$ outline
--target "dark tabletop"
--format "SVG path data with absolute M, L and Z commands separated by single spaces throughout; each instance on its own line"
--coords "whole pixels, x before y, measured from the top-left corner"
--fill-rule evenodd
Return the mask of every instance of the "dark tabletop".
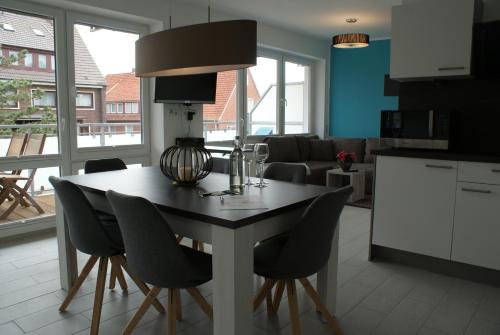
M 494 163 L 500 163 L 500 156 L 486 155 L 478 155 L 463 153 L 459 153 L 443 150 L 420 149 L 402 148 L 390 148 L 388 149 L 372 150 L 372 154 L 382 156 L 404 157 L 413 158 L 434 159 L 438 160 L 461 161 L 477 162 Z
M 144 197 L 156 205 L 162 211 L 187 217 L 231 228 L 238 228 L 307 205 L 320 195 L 334 189 L 326 186 L 304 185 L 268 180 L 270 186 L 260 189 L 252 186 L 244 188 L 244 195 L 259 196 L 267 209 L 245 210 L 221 210 L 220 197 L 214 196 L 201 198 L 198 191 L 205 192 L 220 191 L 228 189 L 230 177 L 226 174 L 212 173 L 193 187 L 182 187 L 173 185 L 171 181 L 161 173 L 159 167 L 144 167 L 125 170 L 64 177 L 64 179 L 74 182 L 86 191 L 103 195 L 108 190 L 112 190 L 129 195 Z M 231 197 L 228 194 L 225 198 Z

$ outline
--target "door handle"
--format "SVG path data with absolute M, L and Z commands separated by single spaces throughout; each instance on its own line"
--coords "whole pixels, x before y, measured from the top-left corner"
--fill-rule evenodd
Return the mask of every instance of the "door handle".
M 490 194 L 493 192 L 490 190 L 472 189 L 470 188 L 462 188 L 462 191 L 466 192 L 477 193 L 486 194 Z
M 428 168 L 446 169 L 450 170 L 453 169 L 453 166 L 439 165 L 429 164 L 424 165 Z
M 447 71 L 460 70 L 464 70 L 467 68 L 463 66 L 458 66 L 456 67 L 440 67 L 439 66 L 438 71 Z

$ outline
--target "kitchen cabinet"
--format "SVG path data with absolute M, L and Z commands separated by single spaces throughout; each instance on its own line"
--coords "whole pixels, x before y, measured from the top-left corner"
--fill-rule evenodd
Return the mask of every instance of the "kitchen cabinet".
M 390 77 L 401 81 L 408 80 L 453 77 L 467 77 L 471 75 L 473 30 L 473 25 L 479 12 L 480 2 L 475 0 L 424 0 L 411 2 L 392 8 L 392 29 Z
M 451 248 L 458 162 L 452 161 L 384 156 L 376 156 L 375 194 L 372 244 L 450 260 Z
M 500 186 L 496 185 L 472 183 L 458 182 L 457 187 L 452 251 L 451 260 L 474 265 L 500 270 Z

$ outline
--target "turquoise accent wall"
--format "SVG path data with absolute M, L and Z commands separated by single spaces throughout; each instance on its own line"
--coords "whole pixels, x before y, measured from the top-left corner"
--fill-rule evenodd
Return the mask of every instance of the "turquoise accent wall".
M 332 48 L 331 54 L 330 117 L 330 135 L 341 137 L 379 137 L 380 111 L 385 109 L 393 110 L 398 108 L 398 97 L 384 97 L 384 75 L 389 73 L 390 65 L 390 40 L 371 41 L 369 47 L 358 49 L 344 49 Z

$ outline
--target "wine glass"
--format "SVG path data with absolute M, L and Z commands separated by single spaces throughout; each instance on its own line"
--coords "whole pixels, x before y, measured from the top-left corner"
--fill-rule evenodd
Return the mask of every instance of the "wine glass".
M 257 187 L 261 188 L 266 187 L 266 186 L 263 181 L 264 164 L 267 159 L 268 159 L 269 155 L 269 148 L 267 144 L 265 143 L 256 143 L 254 149 L 256 162 L 259 164 L 259 172 L 260 180 L 259 184 L 255 185 Z
M 243 147 L 244 158 L 246 163 L 247 163 L 247 183 L 245 183 L 246 186 L 254 185 L 256 184 L 251 181 L 250 174 L 251 164 L 255 155 L 254 150 L 254 144 L 245 144 Z

